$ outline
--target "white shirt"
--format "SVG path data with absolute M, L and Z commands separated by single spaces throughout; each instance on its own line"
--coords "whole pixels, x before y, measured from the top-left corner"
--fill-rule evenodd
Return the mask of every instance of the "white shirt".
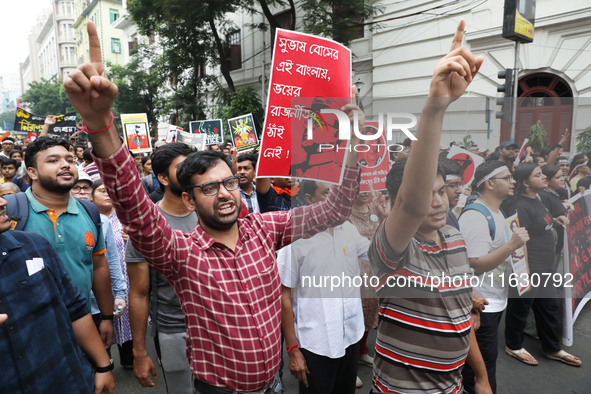
M 508 242 L 507 236 L 508 232 L 506 220 L 501 212 L 496 213 L 487 206 L 491 213 L 495 223 L 495 232 L 494 239 L 491 240 L 488 222 L 483 214 L 474 210 L 467 211 L 461 215 L 459 220 L 460 230 L 466 244 L 467 253 L 469 258 L 478 258 L 489 254 L 504 245 Z M 508 281 L 511 270 L 510 255 L 507 259 L 494 269 L 485 273 L 480 276 L 480 287 L 474 287 L 474 291 L 489 301 L 489 303 L 483 312 L 501 312 L 507 307 L 508 287 Z M 505 276 L 503 287 L 501 277 L 503 274 Z M 477 201 L 486 206 L 482 201 L 478 200 Z
M 258 199 L 256 189 L 254 182 L 253 183 L 253 189 L 250 194 L 246 193 L 240 186 L 240 191 L 242 203 L 248 208 L 250 213 L 260 213 L 260 208 L 258 203 Z
M 295 330 L 299 346 L 318 355 L 334 358 L 344 357 L 346 348 L 360 340 L 365 330 L 359 287 L 352 281 L 352 286 L 338 286 L 331 290 L 331 279 L 347 277 L 360 279 L 359 259 L 368 261 L 367 253 L 370 241 L 359 234 L 355 226 L 348 222 L 334 228 L 334 236 L 327 230 L 309 239 L 298 240 L 290 246 L 280 250 L 278 256 L 279 273 L 283 285 L 292 289 Z

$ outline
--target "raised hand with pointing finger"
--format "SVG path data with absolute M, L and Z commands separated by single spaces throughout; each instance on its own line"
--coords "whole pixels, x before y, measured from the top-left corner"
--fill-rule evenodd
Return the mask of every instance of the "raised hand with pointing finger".
M 429 97 L 452 98 L 449 103 L 462 95 L 479 70 L 484 60 L 483 56 L 475 57 L 470 50 L 462 45 L 464 34 L 465 23 L 463 19 L 459 23 L 455 33 L 449 53 L 438 62 L 435 68 L 429 92 Z
M 89 42 L 90 61 L 79 66 L 78 69 L 69 75 L 64 82 L 64 89 L 72 104 L 76 110 L 81 116 L 88 130 L 92 131 L 104 129 L 109 125 L 112 117 L 111 108 L 117 94 L 118 90 L 117 86 L 106 78 L 102 61 L 100 44 L 96 28 L 93 22 L 88 22 L 87 27 Z

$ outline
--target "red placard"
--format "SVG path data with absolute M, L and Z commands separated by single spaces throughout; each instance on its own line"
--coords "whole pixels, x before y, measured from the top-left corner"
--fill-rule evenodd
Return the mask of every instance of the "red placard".
M 483 158 L 475 154 L 464 149 L 458 147 L 455 145 L 451 147 L 447 157 L 458 162 L 458 164 L 462 167 L 463 175 L 462 181 L 466 186 L 472 183 L 474 176 L 475 170 L 478 166 L 484 162 Z
M 259 159 L 257 166 L 257 177 L 287 177 L 294 176 L 334 183 L 339 183 L 342 176 L 342 169 L 348 140 L 338 140 L 338 124 L 334 115 L 320 114 L 321 109 L 339 109 L 350 100 L 351 70 L 351 51 L 339 43 L 319 37 L 287 30 L 277 29 L 265 119 Z M 320 128 L 320 132 L 314 132 L 312 141 L 308 139 L 307 127 L 309 118 L 314 120 L 313 129 Z M 342 148 L 331 152 L 327 148 L 324 153 L 318 144 L 331 143 Z

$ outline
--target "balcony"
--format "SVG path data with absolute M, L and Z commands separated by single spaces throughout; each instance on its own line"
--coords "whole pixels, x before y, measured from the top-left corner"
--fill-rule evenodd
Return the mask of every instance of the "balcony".
M 57 22 L 59 22 L 65 20 L 72 20 L 72 22 L 75 18 L 75 17 L 73 12 L 66 13 L 68 12 L 58 11 L 59 12 L 55 13 L 55 18 Z
M 76 61 L 74 60 L 69 60 L 65 59 L 67 60 L 61 60 L 60 65 L 60 69 L 69 68 L 77 68 L 78 65 Z
M 73 44 L 76 43 L 76 38 L 75 34 L 60 34 L 58 37 L 58 44 L 62 44 L 71 43 Z

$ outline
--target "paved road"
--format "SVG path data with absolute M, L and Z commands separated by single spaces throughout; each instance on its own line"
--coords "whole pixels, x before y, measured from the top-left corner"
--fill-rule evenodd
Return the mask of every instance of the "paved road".
M 575 324 L 574 333 L 574 343 L 572 347 L 564 349 L 580 357 L 583 361 L 583 366 L 579 368 L 573 367 L 543 358 L 539 341 L 526 337 L 525 346 L 539 361 L 541 365 L 534 367 L 528 366 L 511 358 L 504 353 L 504 342 L 502 328 L 500 332 L 500 338 L 499 357 L 497 367 L 498 394 L 530 393 L 553 394 L 591 394 L 591 303 L 582 312 Z M 132 371 L 123 369 L 118 365 L 117 350 L 113 350 L 116 366 L 114 371 L 117 387 L 115 391 L 119 393 L 140 394 L 138 393 L 165 394 L 166 392 L 160 369 L 157 370 L 156 386 L 152 388 L 144 388 L 137 384 Z M 371 368 L 359 365 L 359 375 L 364 383 L 364 388 L 356 390 L 358 394 L 366 394 L 370 387 L 371 377 Z M 287 369 L 284 379 L 284 385 L 288 394 L 297 394 L 297 383 Z M 153 346 L 149 346 L 149 354 L 156 360 Z M 375 330 L 370 335 L 370 342 L 375 342 Z M 503 321 L 500 328 L 504 327 Z

